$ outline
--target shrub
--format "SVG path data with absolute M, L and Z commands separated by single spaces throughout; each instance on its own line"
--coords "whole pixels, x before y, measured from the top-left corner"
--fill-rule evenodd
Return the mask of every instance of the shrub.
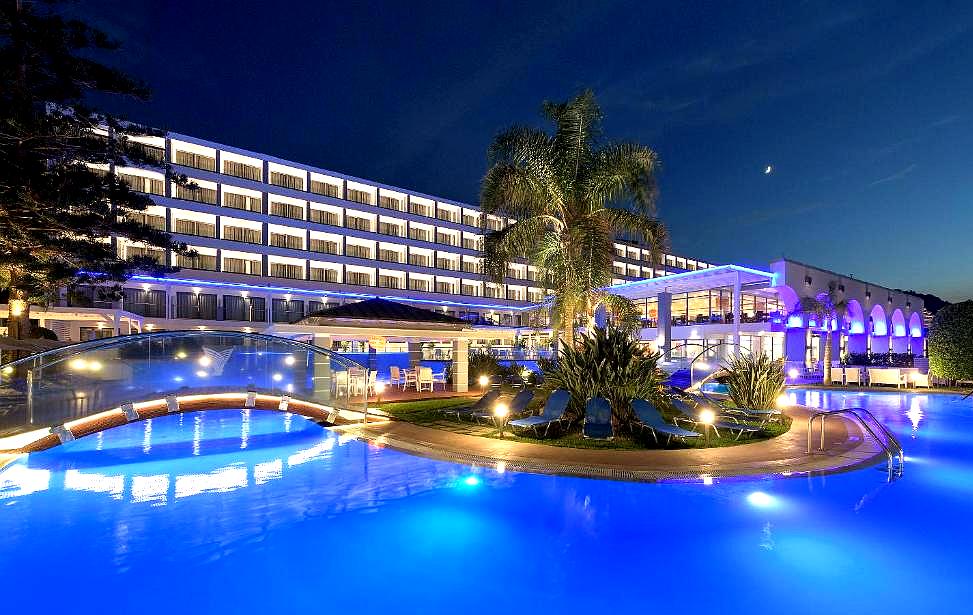
M 470 352 L 468 366 L 468 374 L 469 384 L 473 385 L 477 383 L 480 376 L 487 375 L 492 379 L 496 376 L 501 375 L 502 369 L 495 356 L 487 352 Z
M 761 353 L 754 355 L 742 355 L 723 365 L 729 397 L 738 408 L 765 409 L 773 408 L 779 396 L 784 390 L 785 379 L 783 359 L 773 360 Z
M 614 420 L 617 426 L 630 425 L 634 418 L 631 406 L 632 399 L 643 398 L 662 401 L 662 386 L 667 376 L 656 367 L 660 354 L 650 352 L 629 334 L 622 330 L 610 326 L 604 329 L 598 327 L 590 333 L 582 336 L 575 346 L 563 345 L 556 362 L 545 362 L 544 379 L 544 388 L 548 390 L 562 388 L 570 392 L 572 397 L 570 412 L 577 417 L 583 416 L 586 401 L 594 396 L 603 396 L 611 403 Z
M 928 339 L 928 347 L 930 370 L 932 374 L 948 380 L 973 380 L 973 300 L 946 306 L 938 311 L 933 321 Z

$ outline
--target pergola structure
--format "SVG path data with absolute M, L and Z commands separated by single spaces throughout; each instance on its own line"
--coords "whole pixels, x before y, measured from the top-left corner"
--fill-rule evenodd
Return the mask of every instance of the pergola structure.
M 334 341 L 367 339 L 372 347 L 377 349 L 389 342 L 404 342 L 408 344 L 410 363 L 417 365 L 421 358 L 421 344 L 427 341 L 452 343 L 452 357 L 453 389 L 458 392 L 468 391 L 468 362 L 470 341 L 478 339 L 513 339 L 518 335 L 515 328 L 473 326 L 467 321 L 447 315 L 379 298 L 340 305 L 313 313 L 294 323 L 273 325 L 264 330 L 267 334 L 296 339 L 309 339 L 314 345 L 330 349 Z

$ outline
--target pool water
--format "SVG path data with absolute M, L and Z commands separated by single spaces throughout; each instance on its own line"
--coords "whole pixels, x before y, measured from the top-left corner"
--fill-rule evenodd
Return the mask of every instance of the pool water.
M 790 613 L 855 612 L 969 613 L 972 543 L 967 527 L 973 516 L 973 401 L 950 395 L 796 391 L 795 400 L 824 408 L 865 405 L 900 436 L 908 454 L 904 477 L 888 484 L 883 465 L 829 477 L 658 484 L 641 484 L 511 473 L 419 458 L 345 439 L 300 417 L 274 413 L 234 411 L 174 416 L 126 426 L 21 459 L 0 472 L 0 604 L 5 611 L 156 613 L 329 612 L 569 613 L 632 612 Z

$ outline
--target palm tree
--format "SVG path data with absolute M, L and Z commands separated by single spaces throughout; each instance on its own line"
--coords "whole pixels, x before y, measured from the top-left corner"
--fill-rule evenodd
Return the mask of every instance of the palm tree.
M 551 309 L 553 329 L 563 331 L 569 343 L 573 343 L 577 319 L 592 325 L 596 308 L 603 305 L 620 325 L 638 322 L 640 312 L 633 302 L 602 290 L 611 284 L 615 238 L 620 236 L 640 240 L 650 248 L 655 263 L 668 240 L 666 228 L 655 216 L 657 154 L 647 146 L 632 142 L 600 142 L 602 113 L 591 91 L 586 91 L 563 103 L 544 102 L 541 113 L 552 123 L 552 133 L 529 127 L 512 127 L 496 137 L 489 151 L 491 165 L 481 184 L 481 206 L 483 213 L 513 218 L 517 222 L 501 230 L 486 233 L 484 245 L 484 271 L 494 282 L 501 283 L 512 260 L 522 257 L 540 270 L 546 287 L 554 293 Z
M 825 332 L 825 345 L 823 359 L 823 384 L 829 384 L 831 380 L 832 346 L 832 326 L 835 321 L 838 328 L 843 320 L 848 308 L 848 302 L 841 295 L 835 282 L 831 281 L 828 286 L 828 291 L 815 297 L 802 297 L 799 301 L 798 310 L 807 316 L 814 316 L 824 321 Z

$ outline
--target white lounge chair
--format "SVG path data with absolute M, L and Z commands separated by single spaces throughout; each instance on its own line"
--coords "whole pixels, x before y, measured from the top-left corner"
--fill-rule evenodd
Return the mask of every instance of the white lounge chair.
M 858 367 L 851 367 L 849 368 L 845 368 L 844 371 L 845 381 L 847 385 L 862 385 L 862 380 L 861 369 Z
M 831 384 L 845 385 L 844 374 L 844 369 L 839 367 L 832 367 L 831 372 Z
M 921 387 L 930 388 L 930 382 L 928 374 L 924 374 L 920 372 L 914 372 L 909 374 L 909 383 L 913 388 L 917 388 Z

